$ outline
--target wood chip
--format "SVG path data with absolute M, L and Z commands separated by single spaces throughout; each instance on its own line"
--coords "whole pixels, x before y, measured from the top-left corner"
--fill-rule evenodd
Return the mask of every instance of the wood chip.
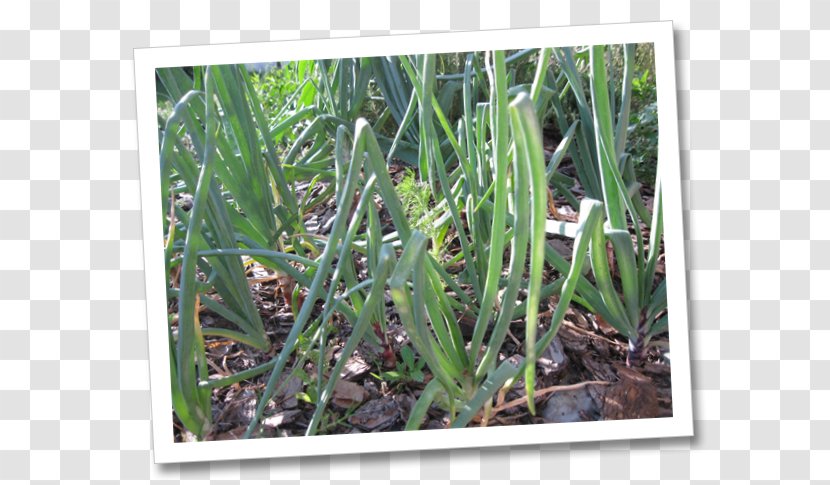
M 352 382 L 346 381 L 341 379 L 337 381 L 333 393 L 333 403 L 340 408 L 347 409 L 353 406 L 361 403 L 366 399 L 368 392 L 361 386 Z
M 283 425 L 293 422 L 296 417 L 301 414 L 300 410 L 295 409 L 293 410 L 287 410 L 279 412 L 262 420 L 262 424 L 263 426 L 276 428 Z
M 367 373 L 371 369 L 370 365 L 366 363 L 364 359 L 359 356 L 355 355 L 348 359 L 340 375 L 341 379 L 348 381 L 355 381 Z
M 303 383 L 301 379 L 294 376 L 288 377 L 288 381 L 279 393 L 278 397 L 276 400 L 283 409 L 289 409 L 297 407 L 298 403 L 296 396 L 303 388 Z
M 223 433 L 221 433 L 213 437 L 213 440 L 217 441 L 230 440 L 236 440 L 241 439 L 245 432 L 248 427 L 243 425 Z
M 360 407 L 349 419 L 350 424 L 359 428 L 364 431 L 380 431 L 391 427 L 398 419 L 400 415 L 400 409 L 398 404 L 390 395 L 379 399 L 373 400 Z
M 656 388 L 648 377 L 632 369 L 626 368 L 619 368 L 620 381 L 608 387 L 606 391 L 602 409 L 603 419 L 607 420 L 630 419 L 653 418 L 659 416 L 660 410 Z

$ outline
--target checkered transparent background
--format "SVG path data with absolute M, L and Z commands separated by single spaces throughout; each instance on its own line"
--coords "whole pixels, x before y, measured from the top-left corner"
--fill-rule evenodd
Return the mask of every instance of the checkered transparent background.
M 527 483 L 550 479 L 644 481 L 671 480 L 830 480 L 830 167 L 830 2 L 822 0 L 750 1 L 600 0 L 583 1 L 505 0 L 222 0 L 80 1 L 36 0 L 30 3 L 5 0 L 0 9 L 0 480 L 265 480 L 346 483 L 368 480 L 395 481 L 439 480 L 459 484 L 483 479 Z M 527 447 L 158 466 L 152 464 L 132 54 L 133 47 L 254 41 L 414 32 L 659 20 L 675 21 L 681 153 L 690 286 L 695 438 Z

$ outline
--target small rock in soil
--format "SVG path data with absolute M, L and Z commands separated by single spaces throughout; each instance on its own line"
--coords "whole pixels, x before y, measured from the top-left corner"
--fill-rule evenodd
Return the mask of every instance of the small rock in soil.
M 238 419 L 243 422 L 247 422 L 253 419 L 254 417 L 257 405 L 256 393 L 250 389 L 245 389 L 235 399 L 239 401 L 243 401 L 237 412 Z
M 577 389 L 565 391 L 560 391 L 553 394 L 542 411 L 541 415 L 548 423 L 556 423 L 590 421 L 597 420 L 600 415 L 600 409 L 586 386 Z
M 398 403 L 390 396 L 380 398 L 370 401 L 359 408 L 349 419 L 350 424 L 359 428 L 364 431 L 380 431 L 389 428 L 397 421 L 400 416 L 400 411 Z
M 563 344 L 560 338 L 556 336 L 548 347 L 544 351 L 536 363 L 544 376 L 558 376 L 563 372 L 568 363 L 568 359 L 564 352 Z

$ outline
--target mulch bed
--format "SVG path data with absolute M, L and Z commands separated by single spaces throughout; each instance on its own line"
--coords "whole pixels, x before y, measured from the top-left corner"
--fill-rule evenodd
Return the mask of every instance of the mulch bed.
M 574 302 L 567 313 L 556 338 L 537 363 L 536 416 L 528 413 L 523 380 L 496 402 L 487 424 L 475 419 L 469 426 L 490 426 L 665 417 L 672 416 L 671 370 L 668 356 L 660 349 L 668 349 L 668 333 L 659 336 L 640 365 L 626 367 L 627 340 L 599 318 Z M 342 356 L 340 350 L 351 332 L 348 324 L 336 314 L 326 356 L 330 364 L 345 357 L 348 361 L 317 434 L 337 434 L 394 431 L 403 430 L 410 410 L 431 376 L 426 368 L 424 382 L 390 380 L 377 377 L 400 361 L 400 349 L 409 342 L 392 305 L 387 301 L 387 333 L 366 337 L 353 356 Z M 252 279 L 251 290 L 272 344 L 270 352 L 260 352 L 225 338 L 205 337 L 207 358 L 215 378 L 231 375 L 270 361 L 280 350 L 294 320 L 291 307 L 282 291 L 286 282 L 278 279 L 266 268 L 254 264 L 249 271 Z M 267 383 L 269 372 L 254 378 L 213 391 L 213 428 L 207 440 L 239 439 L 252 419 L 258 398 Z M 302 394 L 308 391 L 300 373 L 291 374 L 292 364 L 288 362 L 283 378 L 288 380 L 268 404 L 258 437 L 303 436 L 315 406 L 305 401 Z M 523 354 L 524 320 L 520 319 L 511 323 L 511 331 L 501 349 L 500 359 Z M 318 207 L 305 221 L 311 232 L 325 234 L 335 213 L 334 200 Z M 445 428 L 449 421 L 447 413 L 433 405 L 421 429 Z M 220 316 L 203 308 L 199 316 L 204 327 L 233 327 Z M 542 303 L 539 322 L 543 329 L 548 326 L 559 297 L 555 296 Z M 551 236 L 547 242 L 569 259 L 572 240 Z M 175 441 L 189 441 L 195 439 L 174 416 Z M 576 219 L 573 211 L 561 197 L 556 204 L 562 217 Z M 403 165 L 394 165 L 389 170 L 397 183 L 402 177 Z M 306 363 L 302 370 L 307 377 L 317 374 L 316 363 Z M 543 278 L 548 283 L 560 275 L 547 265 Z M 566 173 L 573 170 L 566 160 L 559 169 Z M 652 194 L 644 190 L 645 203 L 650 207 Z M 659 278 L 665 278 L 663 263 L 658 268 Z M 318 301 L 314 316 L 320 315 L 322 305 Z M 459 315 L 462 328 L 466 330 L 464 315 Z M 170 311 L 176 313 L 176 302 L 171 302 Z M 388 220 L 388 214 L 381 210 L 382 221 Z M 461 248 L 449 246 L 450 255 Z

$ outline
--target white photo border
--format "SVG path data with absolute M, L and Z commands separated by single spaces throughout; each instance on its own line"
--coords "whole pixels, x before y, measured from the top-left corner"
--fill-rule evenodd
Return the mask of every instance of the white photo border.
M 693 434 L 685 251 L 681 186 L 673 31 L 671 22 L 640 23 L 404 35 L 134 49 L 145 280 L 150 366 L 154 461 L 158 463 L 403 451 L 686 436 Z M 163 231 L 158 221 L 161 205 L 155 74 L 157 68 L 169 67 L 393 55 L 626 43 L 654 43 L 659 124 L 658 169 L 663 184 L 664 238 L 668 284 L 668 307 L 671 312 L 671 371 L 673 416 L 664 418 L 507 426 L 411 432 L 395 432 L 182 443 L 174 443 L 172 428 L 172 404 L 167 326 L 167 305 L 163 258 Z

